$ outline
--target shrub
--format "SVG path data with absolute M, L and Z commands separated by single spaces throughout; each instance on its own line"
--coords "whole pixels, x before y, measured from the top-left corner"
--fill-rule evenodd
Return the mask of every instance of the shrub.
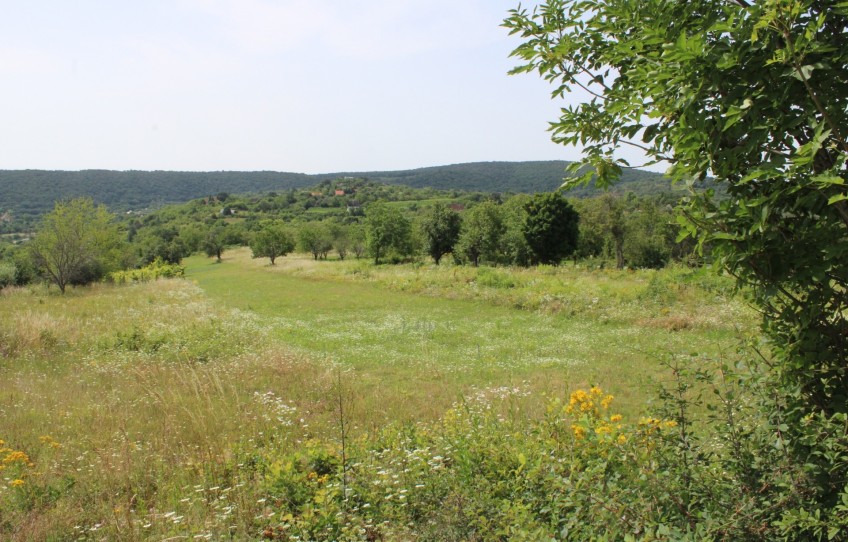
M 176 278 L 184 276 L 185 269 L 182 265 L 166 263 L 160 258 L 158 258 L 146 266 L 139 269 L 134 269 L 114 272 L 109 275 L 109 280 L 117 284 L 126 284 L 136 282 L 146 282 L 156 280 L 162 278 Z
M 15 265 L 11 263 L 0 262 L 0 290 L 4 288 L 15 284 L 16 280 L 17 270 Z

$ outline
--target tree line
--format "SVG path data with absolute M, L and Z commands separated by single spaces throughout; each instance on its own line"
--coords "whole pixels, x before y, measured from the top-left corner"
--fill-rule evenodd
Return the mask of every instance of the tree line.
M 249 246 L 255 258 L 268 258 L 272 266 L 279 258 L 298 250 L 317 259 L 372 258 L 375 264 L 408 262 L 428 258 L 438 265 L 448 255 L 454 264 L 528 266 L 540 264 L 558 264 L 566 258 L 599 266 L 662 267 L 670 261 L 692 258 L 692 247 L 678 243 L 670 198 L 607 195 L 586 199 L 571 199 L 561 192 L 513 195 L 443 192 L 376 185 L 374 194 L 365 189 L 370 184 L 349 179 L 323 183 L 307 191 L 308 195 L 290 193 L 243 197 L 222 193 L 178 206 L 170 206 L 145 217 L 118 217 L 86 197 L 59 203 L 42 219 L 31 242 L 0 249 L 0 287 L 45 279 L 64 292 L 67 286 L 85 284 L 105 278 L 115 271 L 143 267 L 157 261 L 177 265 L 184 257 L 200 251 L 220 261 L 226 251 L 236 246 Z M 365 205 L 328 205 L 332 194 L 345 191 L 339 185 L 361 189 L 350 197 L 375 200 Z
M 79 171 L 0 170 L 0 234 L 32 231 L 42 216 L 53 209 L 54 202 L 84 197 L 106 205 L 115 212 L 140 212 L 225 191 L 233 193 L 262 193 L 298 190 L 340 178 L 367 178 L 384 185 L 451 190 L 529 193 L 553 190 L 561 183 L 564 172 L 569 163 L 564 161 L 539 161 L 535 162 L 488 162 L 429 167 L 412 170 L 341 173 L 318 175 L 284 172 L 242 172 L 232 171 L 210 172 L 138 171 L 85 170 Z M 655 194 L 669 190 L 669 183 L 655 173 L 632 169 L 625 173 L 628 190 L 646 194 Z M 577 191 L 580 197 L 598 193 L 590 188 Z

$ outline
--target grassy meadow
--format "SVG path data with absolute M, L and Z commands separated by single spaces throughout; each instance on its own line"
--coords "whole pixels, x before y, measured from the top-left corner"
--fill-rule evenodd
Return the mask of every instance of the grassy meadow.
M 540 269 L 474 268 L 424 264 L 377 266 L 365 261 L 314 261 L 300 254 L 281 258 L 274 267 L 240 249 L 225 252 L 222 264 L 198 255 L 186 260 L 186 278 L 122 286 L 103 284 L 71 290 L 64 296 L 43 287 L 1 290 L 0 308 L 0 538 L 13 540 L 310 539 L 502 539 L 505 524 L 548 533 L 555 518 L 532 500 L 564 489 L 549 488 L 550 478 L 522 479 L 520 500 L 499 479 L 514 479 L 535 456 L 538 469 L 583 430 L 564 418 L 573 414 L 575 390 L 593 390 L 576 404 L 590 404 L 620 446 L 650 433 L 635 421 L 653 413 L 656 386 L 671 379 L 663 363 L 681 357 L 708 364 L 733 352 L 741 335 L 751 332 L 755 317 L 733 293 L 732 281 L 704 270 L 620 271 L 567 266 Z M 608 422 L 623 418 L 634 423 L 631 433 Z M 498 524 L 482 511 L 504 508 Z

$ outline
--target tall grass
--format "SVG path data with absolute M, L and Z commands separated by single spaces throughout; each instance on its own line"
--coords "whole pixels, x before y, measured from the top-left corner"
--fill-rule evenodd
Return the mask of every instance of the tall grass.
M 680 288 L 673 272 L 656 278 L 626 274 L 593 280 L 578 270 L 494 270 L 478 285 L 479 271 L 462 268 L 376 267 L 356 263 L 289 260 L 277 272 L 237 252 L 218 266 L 200 258 L 189 260 L 187 273 L 192 279 L 72 289 L 64 296 L 44 288 L 3 290 L 0 299 L 0 450 L 0 518 L 0 538 L 16 540 L 81 539 L 148 540 L 182 536 L 199 539 L 302 538 L 374 539 L 384 537 L 435 539 L 450 531 L 454 539 L 494 537 L 495 526 L 468 531 L 468 514 L 493 498 L 490 492 L 473 501 L 474 470 L 472 454 L 497 454 L 488 464 L 484 491 L 497 490 L 489 476 L 500 468 L 517 469 L 520 449 L 527 459 L 541 453 L 545 439 L 529 441 L 555 398 L 599 382 L 614 393 L 621 412 L 638 419 L 653 381 L 664 373 L 656 362 L 663 352 L 686 353 L 706 344 L 716 352 L 733 341 L 732 317 L 745 327 L 744 311 L 733 301 L 713 301 L 726 292 L 697 285 L 697 276 Z M 701 316 L 677 330 L 653 323 L 666 303 L 669 315 L 700 300 L 703 308 L 730 306 L 718 321 Z M 575 313 L 515 302 L 550 288 L 566 302 L 583 308 L 587 294 L 601 297 Z M 30 461 L 1 463 L 14 451 L 24 452 Z M 522 521 L 520 509 L 506 513 L 503 524 Z M 610 296 L 625 303 L 615 319 Z M 527 526 L 539 522 L 526 513 Z

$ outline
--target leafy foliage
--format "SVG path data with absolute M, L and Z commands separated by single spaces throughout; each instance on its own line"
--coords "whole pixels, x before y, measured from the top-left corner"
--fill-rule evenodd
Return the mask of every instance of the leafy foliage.
M 848 50 L 845 46 L 848 9 L 843 3 L 807 0 L 644 2 L 613 0 L 578 2 L 555 0 L 533 10 L 515 9 L 504 24 L 526 41 L 513 52 L 524 62 L 514 73 L 537 71 L 555 85 L 554 97 L 580 86 L 593 97 L 583 104 L 566 107 L 552 129 L 555 142 L 584 145 L 589 166 L 581 182 L 594 175 L 602 185 L 614 181 L 626 163 L 614 156 L 620 145 L 638 145 L 653 159 L 671 162 L 670 174 L 676 181 L 692 183 L 711 175 L 729 197 L 717 202 L 709 192 L 693 197 L 679 219 L 685 234 L 710 247 L 722 268 L 736 276 L 763 312 L 763 328 L 770 341 L 769 352 L 762 352 L 772 369 L 766 377 L 773 395 L 763 402 L 771 420 L 769 441 L 755 453 L 767 455 L 768 445 L 788 451 L 796 477 L 787 481 L 778 470 L 766 470 L 759 475 L 779 478 L 784 492 L 778 505 L 769 505 L 766 498 L 756 505 L 765 518 L 779 506 L 785 536 L 817 538 L 846 538 L 842 504 L 848 485 L 848 432 L 844 423 L 848 412 L 848 322 L 844 308 L 848 303 L 848 196 L 845 191 L 848 150 L 844 130 L 848 116 Z
M 116 284 L 125 284 L 137 282 L 144 282 L 153 281 L 162 278 L 172 278 L 183 277 L 186 269 L 182 266 L 159 259 L 155 259 L 152 263 L 140 268 L 113 272 L 109 274 L 108 280 Z
M 85 284 L 97 280 L 117 266 L 123 241 L 123 235 L 114 221 L 115 217 L 108 212 L 104 206 L 97 206 L 89 199 L 77 199 L 56 204 L 53 211 L 44 217 L 38 229 L 35 237 L 27 246 L 30 255 L 37 268 L 64 293 L 68 284 Z
M 436 203 L 424 215 L 421 226 L 425 238 L 426 252 L 433 258 L 434 262 L 438 265 L 443 255 L 452 252 L 460 234 L 461 216 L 443 203 Z
M 203 249 L 208 256 L 212 257 L 216 257 L 219 263 L 222 259 L 222 254 L 226 249 L 239 241 L 237 232 L 235 232 L 233 227 L 229 226 L 227 222 L 218 221 L 211 225 L 206 231 L 202 241 Z
M 559 192 L 551 192 L 536 195 L 525 204 L 525 217 L 523 233 L 529 247 L 533 255 L 533 263 L 556 264 L 575 251 L 578 237 L 578 214 L 566 199 Z
M 323 223 L 314 222 L 310 222 L 301 226 L 298 233 L 298 242 L 301 250 L 311 253 L 314 259 L 325 258 L 329 252 L 333 247 L 333 239 L 327 225 Z
M 391 253 L 403 258 L 412 254 L 411 222 L 395 207 L 390 206 L 382 202 L 378 202 L 369 206 L 366 211 L 366 222 L 365 222 L 368 252 L 374 258 L 375 263 L 379 263 L 380 259 Z
M 270 259 L 271 265 L 274 265 L 277 257 L 284 256 L 293 251 L 295 247 L 295 242 L 293 237 L 285 227 L 281 224 L 276 224 L 272 223 L 265 226 L 258 232 L 254 234 L 251 240 L 250 245 L 253 257 L 266 257 Z
M 457 250 L 459 257 L 475 266 L 484 261 L 496 263 L 499 257 L 500 242 L 504 232 L 504 226 L 500 210 L 497 204 L 491 201 L 486 201 L 470 209 L 463 222 L 464 226 L 457 243 Z

